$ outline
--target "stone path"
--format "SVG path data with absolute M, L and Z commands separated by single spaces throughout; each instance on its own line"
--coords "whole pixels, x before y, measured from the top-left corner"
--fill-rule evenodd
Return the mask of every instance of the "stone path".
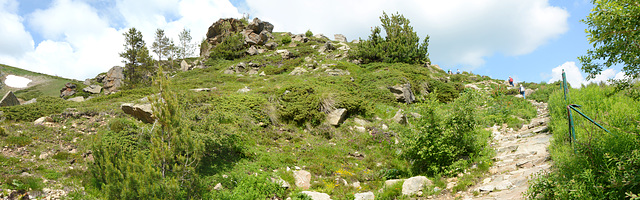
M 494 139 L 492 145 L 496 150 L 495 161 L 493 167 L 489 170 L 491 175 L 466 192 L 456 195 L 462 199 L 524 199 L 523 193 L 528 189 L 528 181 L 531 175 L 544 170 L 548 170 L 551 166 L 549 154 L 547 149 L 550 143 L 551 135 L 548 130 L 549 114 L 546 103 L 540 103 L 530 100 L 537 108 L 538 112 L 536 118 L 532 119 L 528 125 L 524 125 L 520 130 L 515 131 L 505 127 L 500 127 L 496 126 L 491 128 L 492 130 Z M 474 191 L 480 192 L 479 196 L 472 196 Z

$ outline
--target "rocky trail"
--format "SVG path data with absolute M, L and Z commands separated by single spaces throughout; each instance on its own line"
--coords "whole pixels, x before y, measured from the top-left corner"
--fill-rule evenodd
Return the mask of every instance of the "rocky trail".
M 471 187 L 467 192 L 456 194 L 456 197 L 464 199 L 525 199 L 523 195 L 529 186 L 528 181 L 532 175 L 544 170 L 548 170 L 551 166 L 548 148 L 552 135 L 548 132 L 549 112 L 547 108 L 547 103 L 541 102 L 537 102 L 530 100 L 537 109 L 537 117 L 531 120 L 529 124 L 525 125 L 519 130 L 513 130 L 508 128 L 495 126 L 491 128 L 494 139 L 492 145 L 496 150 L 495 161 L 492 167 L 489 171 L 491 175 L 487 177 L 475 186 Z M 481 194 L 474 197 L 473 192 L 478 192 Z

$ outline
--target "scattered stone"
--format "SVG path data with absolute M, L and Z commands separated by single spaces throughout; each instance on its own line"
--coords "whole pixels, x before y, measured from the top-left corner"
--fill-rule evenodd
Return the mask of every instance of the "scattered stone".
M 264 47 L 270 50 L 275 50 L 277 47 L 278 46 L 277 43 L 273 42 L 269 42 L 267 43 L 263 46 L 266 46 Z
M 311 185 L 311 173 L 307 171 L 303 170 L 297 170 L 292 172 L 294 173 L 295 184 L 298 188 L 305 189 L 309 189 Z
M 334 50 L 337 48 L 332 44 L 333 43 L 329 41 L 327 42 L 318 49 L 319 52 L 329 52 Z
M 93 94 L 99 94 L 101 92 L 102 88 L 101 86 L 97 85 L 91 85 L 89 86 L 84 88 L 83 91 Z
M 34 125 L 42 125 L 46 122 L 53 122 L 53 119 L 51 117 L 45 116 L 47 117 L 41 117 L 36 120 L 34 122 L 33 121 Z
M 260 76 L 266 76 L 266 74 L 263 70 L 259 75 Z
M 291 70 L 293 71 L 288 74 L 290 75 L 301 75 L 308 72 L 307 70 L 301 67 L 297 67 L 293 70 Z
M 371 123 L 369 121 L 362 119 L 356 117 L 355 119 L 354 117 L 354 122 L 359 125 L 362 126 L 367 126 Z
M 373 192 L 366 192 L 364 193 L 358 193 L 354 194 L 355 199 L 353 200 L 374 200 L 375 198 L 375 196 Z
M 218 191 L 223 189 L 223 188 L 221 184 L 222 183 L 217 183 L 214 187 L 213 189 Z
M 345 36 L 341 34 L 335 34 L 334 37 L 336 41 L 343 42 L 345 43 L 348 42 L 346 36 Z
M 6 93 L 0 102 L 0 107 L 11 106 L 20 105 L 20 103 L 16 96 L 14 95 L 12 91 L 10 91 Z
M 283 50 L 276 50 L 276 53 L 280 55 L 282 55 L 280 56 L 284 59 L 288 59 L 292 57 L 292 53 L 285 49 Z
M 64 87 L 60 90 L 60 97 L 62 98 L 74 95 L 76 92 L 76 85 L 72 83 L 66 83 Z
M 415 97 L 411 89 L 411 85 L 407 83 L 407 84 L 392 86 L 388 87 L 388 88 L 394 95 L 397 101 L 409 104 L 415 101 Z
M 327 116 L 327 121 L 330 125 L 337 126 L 341 124 L 345 119 L 347 113 L 347 109 L 341 108 L 342 109 L 337 109 L 330 112 Z
M 153 115 L 152 107 L 151 104 L 138 104 L 126 103 L 121 105 L 121 108 L 125 113 L 130 115 L 137 119 L 147 123 L 153 123 L 155 122 L 155 118 Z
M 290 188 L 290 184 L 284 180 L 280 178 L 271 178 L 271 181 L 274 183 L 280 184 L 282 188 Z
M 251 91 L 251 89 L 246 86 L 243 88 L 238 90 L 237 92 L 240 93 L 246 93 Z
M 198 92 L 204 92 L 202 91 L 206 92 L 209 92 L 213 90 L 215 90 L 218 88 L 214 87 L 212 88 L 202 88 L 190 89 L 191 91 Z
M 467 84 L 466 83 L 465 88 L 470 88 L 476 90 L 480 90 L 480 88 L 474 84 Z
M 330 196 L 328 194 L 324 193 L 308 191 L 303 191 L 300 193 L 303 193 L 309 196 L 313 200 L 331 200 Z
M 24 101 L 26 102 L 21 103 L 21 105 L 25 105 L 35 103 L 37 102 L 37 99 L 35 98 L 32 99 L 28 101 Z
M 296 42 L 305 43 L 309 41 L 309 39 L 303 34 L 297 34 L 299 35 L 294 35 L 296 36 L 292 37 L 292 41 Z
M 107 73 L 104 79 L 103 80 L 103 86 L 104 92 L 105 94 L 109 94 L 118 91 L 118 88 L 122 86 L 123 84 L 124 75 L 123 72 L 123 68 L 119 66 L 113 66 Z
M 417 177 L 412 177 L 408 179 L 407 178 L 403 184 L 402 193 L 404 195 L 412 195 L 416 194 L 420 191 L 426 186 L 424 185 L 432 185 L 432 183 L 429 179 L 424 176 L 415 176 Z
M 76 97 L 75 97 L 67 99 L 67 101 L 77 102 L 81 102 L 85 101 L 85 100 L 83 96 L 78 96 Z
M 258 55 L 259 53 L 258 49 L 254 46 L 251 46 L 250 48 L 246 50 L 246 53 L 249 55 Z
M 361 188 L 360 182 L 358 181 L 353 182 L 351 185 L 351 186 L 355 188 Z
M 350 75 L 350 72 L 346 70 L 336 69 L 326 69 L 325 71 L 328 75 L 333 76 L 339 76 L 346 75 Z

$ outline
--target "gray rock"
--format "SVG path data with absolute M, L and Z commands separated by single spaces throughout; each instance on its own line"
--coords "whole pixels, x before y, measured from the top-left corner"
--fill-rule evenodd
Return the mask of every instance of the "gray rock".
M 51 117 L 45 116 L 46 117 L 41 117 L 34 121 L 34 125 L 42 125 L 46 123 L 47 122 L 53 122 L 53 119 Z
M 322 34 L 316 34 L 312 37 L 319 39 L 325 40 L 329 40 L 329 38 Z
M 103 80 L 103 85 L 104 93 L 107 94 L 118 91 L 118 88 L 122 86 L 123 84 L 124 76 L 123 72 L 123 68 L 119 66 L 114 66 L 108 71 L 106 76 Z
M 309 196 L 313 200 L 331 200 L 330 196 L 328 194 L 324 193 L 308 191 L 303 191 L 300 193 L 303 193 Z
M 307 70 L 301 67 L 297 67 L 293 70 L 292 71 L 289 75 L 301 75 L 308 72 Z
M 66 83 L 64 87 L 60 90 L 60 97 L 62 98 L 74 95 L 76 92 L 76 85 L 72 83 Z
M 258 49 L 254 46 L 251 46 L 250 48 L 246 50 L 246 53 L 249 55 L 258 55 L 259 53 Z
M 275 50 L 277 47 L 278 46 L 277 43 L 273 42 L 269 42 L 267 43 L 263 46 L 266 46 L 264 47 L 270 50 Z
M 412 177 L 408 179 L 407 178 L 403 184 L 402 193 L 404 195 L 412 195 L 417 194 L 419 190 L 420 192 L 425 186 L 426 185 L 432 185 L 432 183 L 429 179 L 424 176 L 415 176 L 417 177 Z
M 309 189 L 311 185 L 311 176 L 310 172 L 303 170 L 296 170 L 298 171 L 293 171 L 294 174 L 295 184 L 298 188 L 305 189 Z
M 85 85 L 90 85 L 91 83 L 91 79 L 84 79 L 86 80 L 82 83 Z
M 93 94 L 99 94 L 101 92 L 102 88 L 101 86 L 97 85 L 91 85 L 89 86 L 84 88 L 83 91 Z
M 408 123 L 407 118 L 405 114 L 403 114 L 403 110 L 401 109 L 399 109 L 396 113 L 392 119 L 392 121 L 393 121 L 400 124 L 406 124 Z
M 370 122 L 366 120 L 358 118 L 356 118 L 355 117 L 354 122 L 357 124 L 361 126 L 366 126 L 370 125 Z
M 345 36 L 341 34 L 335 34 L 334 37 L 336 41 L 343 42 L 345 43 L 348 42 L 346 36 Z
M 480 90 L 480 88 L 474 84 L 467 84 L 466 83 L 465 88 L 470 88 L 476 90 Z
M 299 35 L 294 35 L 296 36 L 292 37 L 292 41 L 304 43 L 308 42 L 310 40 L 305 36 L 303 35 L 305 34 L 297 34 Z
M 182 60 L 180 64 L 181 68 L 180 67 L 181 71 L 189 71 L 191 69 L 191 65 L 190 65 L 185 61 L 187 60 Z
M 277 50 L 276 53 L 280 55 L 282 55 L 280 56 L 284 59 L 288 59 L 291 58 L 292 54 L 292 53 L 285 49 L 283 50 Z
M 364 193 L 358 193 L 354 194 L 355 199 L 353 200 L 374 200 L 375 198 L 375 196 L 373 192 L 366 192 Z
M 329 41 L 327 42 L 317 50 L 320 52 L 326 52 L 335 50 L 337 48 Z
M 153 116 L 153 112 L 151 104 L 136 104 L 126 103 L 121 105 L 121 109 L 127 114 L 146 123 L 151 123 L 155 122 L 155 117 Z
M 411 89 L 411 85 L 407 83 L 407 84 L 392 86 L 388 87 L 388 89 L 393 93 L 396 98 L 397 101 L 409 104 L 415 101 L 415 97 Z
M 280 178 L 271 178 L 271 182 L 279 184 L 282 188 L 290 188 L 290 184 L 284 180 Z
M 333 76 L 339 76 L 346 75 L 350 75 L 350 72 L 346 70 L 336 69 L 326 69 L 325 71 L 328 75 Z
M 246 93 L 252 90 L 246 86 L 243 88 L 238 90 L 237 92 L 240 93 Z
M 213 189 L 215 190 L 219 190 L 218 191 L 223 189 L 222 185 L 220 184 L 222 183 L 217 183 L 214 187 Z
M 192 91 L 197 92 L 201 92 L 206 91 L 204 92 L 209 92 L 213 90 L 215 90 L 218 88 L 214 87 L 212 88 L 203 88 L 189 89 Z
M 9 106 L 21 105 L 20 104 L 20 103 L 16 96 L 14 95 L 12 91 L 10 91 L 6 93 L 0 102 L 0 107 Z
M 83 96 L 78 96 L 76 97 L 75 97 L 67 99 L 67 101 L 77 102 L 81 102 L 85 101 L 85 100 Z
M 260 72 L 259 76 L 266 76 L 266 74 L 263 70 L 262 72 Z
M 330 112 L 327 116 L 327 121 L 330 125 L 337 126 L 339 125 L 345 120 L 347 112 L 347 109 L 341 108 L 342 109 L 337 109 Z

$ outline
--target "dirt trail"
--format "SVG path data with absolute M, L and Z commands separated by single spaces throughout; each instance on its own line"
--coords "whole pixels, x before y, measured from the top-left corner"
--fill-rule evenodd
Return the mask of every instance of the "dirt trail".
M 540 103 L 530 100 L 537 109 L 537 117 L 517 131 L 502 127 L 494 126 L 492 129 L 494 139 L 492 145 L 496 150 L 495 162 L 493 166 L 490 170 L 491 175 L 487 177 L 475 186 L 471 187 L 468 191 L 453 195 L 461 199 L 524 199 L 523 193 L 528 189 L 528 181 L 531 175 L 544 170 L 548 170 L 551 166 L 548 148 L 552 136 L 548 130 L 549 114 L 546 103 Z M 481 194 L 477 196 L 472 195 L 475 190 Z M 446 197 L 443 199 L 450 199 Z

